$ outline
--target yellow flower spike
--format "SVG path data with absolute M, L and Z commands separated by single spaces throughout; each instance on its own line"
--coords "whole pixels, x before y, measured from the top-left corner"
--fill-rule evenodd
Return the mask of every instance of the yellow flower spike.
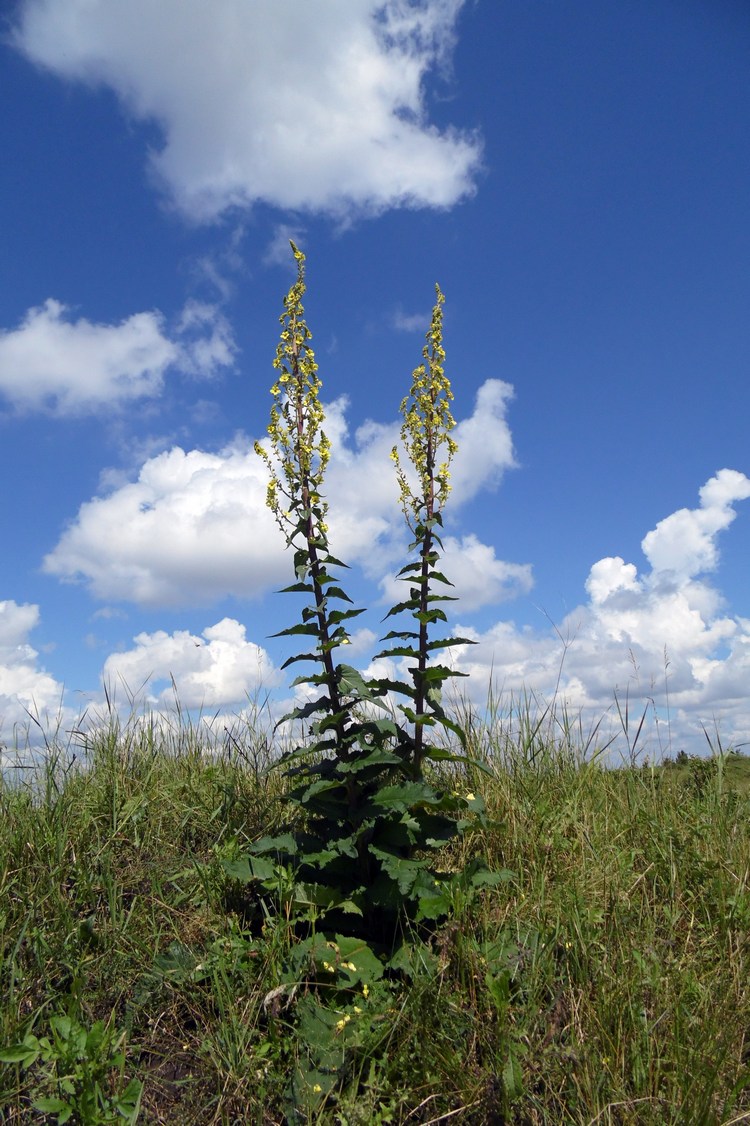
M 324 414 L 319 395 L 322 384 L 317 375 L 318 366 L 309 342 L 313 337 L 305 322 L 302 300 L 305 290 L 304 271 L 305 255 L 291 242 L 297 266 L 297 279 L 284 299 L 284 312 L 279 318 L 282 328 L 273 366 L 279 375 L 271 390 L 274 399 L 269 426 L 270 451 L 255 443 L 255 450 L 264 460 L 274 487 L 267 492 L 266 502 L 283 531 L 292 536 L 296 521 L 279 502 L 278 493 L 281 489 L 290 497 L 301 496 L 310 500 L 316 527 L 313 531 L 325 536 L 324 520 L 328 505 L 320 501 L 320 488 L 330 455 L 330 443 L 321 428 Z
M 401 466 L 398 448 L 394 447 L 390 455 L 396 466 L 401 504 L 409 526 L 414 530 L 413 522 L 431 518 L 442 509 L 450 492 L 449 465 L 456 451 L 456 443 L 449 435 L 455 424 L 449 405 L 453 397 L 449 381 L 444 372 L 445 351 L 442 345 L 442 308 L 444 296 L 436 284 L 436 302 L 423 351 L 424 363 L 413 371 L 411 393 L 402 401 L 401 410 L 404 419 L 401 430 L 401 442 L 419 478 L 418 494 L 414 492 Z M 444 446 L 448 455 L 438 467 L 437 454 Z

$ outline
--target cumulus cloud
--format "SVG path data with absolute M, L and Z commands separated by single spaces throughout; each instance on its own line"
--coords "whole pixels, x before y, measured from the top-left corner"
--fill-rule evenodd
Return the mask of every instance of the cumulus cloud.
M 248 443 L 238 442 L 214 454 L 175 447 L 145 461 L 135 481 L 114 480 L 110 491 L 85 503 L 44 562 L 44 570 L 63 579 L 85 581 L 93 594 L 104 601 L 130 601 L 146 606 L 208 605 L 227 595 L 254 597 L 285 581 L 284 541 L 265 503 L 267 479 L 265 467 Z M 368 422 L 349 435 L 345 399 L 327 408 L 326 430 L 335 449 L 326 480 L 331 538 L 337 554 L 351 564 L 359 564 L 369 578 L 378 583 L 403 553 L 405 528 L 399 507 L 395 473 L 390 471 L 389 452 L 398 438 L 400 424 Z M 480 389 L 473 415 L 458 424 L 460 448 L 455 462 L 456 504 L 470 500 L 481 487 L 492 484 L 512 462 L 512 443 L 503 411 L 511 388 L 491 379 Z M 506 596 L 510 588 L 526 589 L 529 569 L 501 562 L 472 536 L 455 548 L 457 577 L 465 567 L 465 593 L 479 605 L 481 581 L 479 570 L 486 564 L 486 590 L 496 597 Z
M 750 620 L 724 614 L 721 594 L 701 574 L 718 566 L 718 535 L 735 519 L 734 503 L 750 496 L 750 480 L 741 473 L 724 468 L 701 488 L 699 508 L 679 510 L 661 521 L 642 541 L 651 569 L 640 575 L 636 566 L 616 556 L 599 560 L 591 568 L 585 585 L 589 600 L 567 615 L 556 628 L 543 631 L 517 628 L 513 622 L 499 622 L 483 633 L 462 626 L 460 632 L 478 642 L 456 654 L 456 668 L 470 674 L 469 687 L 477 702 L 485 701 L 490 676 L 496 687 L 519 696 L 528 691 L 600 714 L 612 707 L 614 693 L 643 701 L 653 700 L 653 714 L 665 725 L 668 705 L 676 736 L 694 749 L 706 746 L 701 724 L 712 725 L 717 718 L 724 743 L 746 743 L 750 737 L 750 706 L 747 689 L 750 672 Z
M 164 137 L 162 147 L 150 155 L 152 171 L 181 210 L 194 221 L 211 220 L 230 207 L 262 201 L 282 208 L 333 213 L 375 213 L 394 206 L 447 207 L 473 191 L 481 149 L 476 135 L 450 126 L 442 131 L 429 121 L 424 80 L 430 71 L 445 70 L 454 41 L 456 21 L 465 0 L 424 0 L 416 5 L 398 0 L 330 0 L 318 5 L 305 0 L 278 0 L 274 5 L 227 0 L 218 5 L 199 0 L 135 0 L 114 4 L 104 0 L 22 0 L 12 40 L 29 59 L 62 77 L 113 88 L 129 115 L 156 123 Z
M 59 416 L 71 416 L 130 403 L 136 399 L 156 396 L 161 392 L 166 371 L 172 367 L 196 378 L 210 377 L 232 362 L 235 350 L 229 325 L 214 306 L 189 301 L 171 335 L 166 330 L 163 317 L 157 312 L 136 313 L 118 324 L 95 324 L 83 318 L 72 319 L 66 306 L 51 297 L 41 306 L 30 309 L 17 329 L 0 330 L 0 393 L 19 411 L 42 411 Z
M 729 526 L 736 516 L 733 506 L 737 501 L 750 497 L 750 480 L 743 474 L 735 470 L 723 469 L 700 489 L 700 508 L 692 510 L 683 508 L 664 519 L 642 540 L 642 549 L 655 572 L 672 574 L 681 580 L 700 573 L 714 570 L 719 562 L 715 535 Z
M 77 516 L 43 564 L 45 571 L 63 578 L 85 579 L 93 595 L 105 601 L 129 601 L 149 607 L 211 604 L 227 594 L 249 597 L 269 589 L 284 573 L 284 542 L 265 503 L 266 475 L 261 461 L 248 446 L 233 446 L 216 453 L 173 448 L 145 461 L 136 480 L 83 504 Z
M 497 488 L 505 471 L 516 466 L 511 432 L 507 419 L 508 406 L 514 396 L 513 385 L 498 379 L 488 379 L 478 389 L 474 412 L 468 418 L 458 421 L 454 434 L 458 447 L 458 452 L 451 469 L 451 503 L 460 504 L 470 500 L 485 488 Z
M 190 710 L 241 707 L 260 693 L 278 686 L 281 677 L 265 650 L 247 639 L 245 627 L 234 619 L 225 618 L 196 635 L 187 631 L 140 633 L 134 639 L 134 648 L 110 655 L 103 666 L 104 683 L 125 685 L 129 693 L 139 694 L 146 685 L 150 705 L 168 709 L 173 704 L 175 691 L 181 706 Z
M 38 652 L 29 643 L 29 635 L 38 625 L 40 620 L 39 607 L 31 604 L 19 604 L 11 600 L 0 601 L 0 730 L 5 740 L 9 739 L 11 729 L 16 725 L 27 727 L 30 713 L 41 720 L 46 716 L 55 719 L 60 711 L 64 687 L 38 665 Z

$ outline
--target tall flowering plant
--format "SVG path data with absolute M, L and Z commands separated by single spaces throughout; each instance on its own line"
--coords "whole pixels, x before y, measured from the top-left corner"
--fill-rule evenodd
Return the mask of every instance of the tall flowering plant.
M 293 681 L 309 696 L 286 717 L 309 726 L 303 742 L 279 760 L 289 779 L 280 831 L 251 844 L 246 857 L 225 863 L 228 874 L 252 885 L 259 916 L 291 923 L 294 937 L 279 988 L 296 1000 L 296 1020 L 302 1045 L 289 1095 L 296 1112 L 314 1113 L 332 1095 L 356 1053 L 367 1055 L 367 1043 L 383 1045 L 382 1021 L 387 1018 L 399 975 L 410 971 L 414 943 L 423 943 L 418 928 L 449 913 L 458 886 L 465 893 L 493 881 L 477 861 L 458 872 L 436 871 L 430 857 L 453 837 L 484 818 L 480 798 L 443 789 L 434 770 L 429 777 L 424 764 L 464 756 L 426 742 L 424 728 L 438 724 L 464 737 L 440 705 L 440 688 L 451 671 L 433 662 L 433 653 L 459 639 L 430 640 L 430 626 L 446 619 L 437 603 L 451 596 L 432 594 L 432 583 L 451 584 L 436 568 L 441 544 L 437 531 L 449 490 L 449 466 L 455 450 L 450 386 L 443 370 L 442 294 L 439 290 L 422 364 L 413 374 L 411 394 L 403 403 L 402 454 L 412 465 L 411 477 L 402 466 L 401 453 L 394 451 L 403 509 L 414 537 L 415 558 L 400 573 L 410 587 L 408 599 L 391 609 L 390 615 L 411 612 L 415 628 L 388 633 L 388 654 L 412 659 L 411 682 L 366 679 L 358 670 L 337 660 L 338 650 L 349 641 L 347 623 L 358 614 L 334 573 L 346 565 L 330 553 L 323 488 L 331 450 L 325 431 L 320 379 L 304 314 L 305 257 L 292 243 L 298 276 L 284 300 L 267 439 L 254 447 L 269 471 L 267 501 L 293 553 L 294 582 L 283 591 L 306 596 L 300 622 L 276 636 L 303 636 L 305 649 L 284 663 L 307 662 L 314 669 Z M 404 695 L 401 723 L 391 704 L 392 693 Z M 367 1017 L 357 997 L 369 1005 Z
M 383 640 L 397 642 L 378 656 L 409 657 L 415 662 L 410 668 L 413 685 L 387 682 L 387 686 L 406 695 L 413 702 L 400 708 L 413 727 L 411 766 L 413 776 L 421 776 L 424 757 L 448 758 L 444 749 L 426 746 L 424 729 L 439 724 L 453 732 L 465 744 L 463 729 L 447 716 L 441 702 L 443 682 L 458 674 L 432 659 L 437 650 L 469 642 L 466 638 L 430 639 L 430 627 L 439 622 L 447 622 L 445 611 L 435 603 L 455 600 L 451 595 L 434 593 L 434 584 L 453 586 L 437 566 L 443 545 L 437 529 L 442 528 L 442 513 L 450 492 L 450 464 L 458 448 L 450 433 L 456 425 L 449 405 L 454 397 L 444 368 L 443 325 L 444 295 L 436 284 L 436 300 L 423 352 L 423 362 L 413 371 L 411 393 L 400 403 L 403 420 L 401 431 L 402 448 L 412 467 L 411 479 L 402 466 L 402 456 L 395 445 L 390 456 L 395 463 L 403 512 L 414 539 L 410 548 L 417 556 L 398 573 L 401 580 L 409 585 L 409 597 L 392 608 L 387 617 L 410 611 L 415 623 L 414 629 L 390 631 Z

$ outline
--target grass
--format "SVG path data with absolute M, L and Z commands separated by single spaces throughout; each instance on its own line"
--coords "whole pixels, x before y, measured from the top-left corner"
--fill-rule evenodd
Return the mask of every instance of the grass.
M 422 962 L 362 1000 L 362 1033 L 351 1042 L 344 1090 L 315 1117 L 290 1117 L 288 1087 L 298 1049 L 291 1022 L 304 993 L 278 992 L 280 967 L 296 936 L 272 911 L 259 916 L 244 889 L 222 867 L 273 824 L 283 781 L 269 766 L 274 753 L 260 722 L 219 747 L 183 721 L 168 731 L 141 723 L 101 730 L 91 741 L 84 770 L 49 767 L 36 787 L 4 785 L 0 792 L 0 1048 L 18 1044 L 29 1034 L 48 1038 L 62 1015 L 86 1030 L 101 1022 L 126 1055 L 123 1068 L 102 1057 L 112 1093 L 134 1078 L 143 1082 L 138 1123 L 179 1124 L 318 1122 L 352 1126 L 376 1123 L 557 1124 L 673 1123 L 688 1126 L 750 1122 L 750 760 L 733 754 L 665 766 L 604 769 L 567 728 L 528 723 L 511 738 L 501 723 L 471 724 L 473 752 L 488 770 L 445 778 L 448 785 L 482 792 L 492 827 L 454 847 L 447 862 L 459 866 L 474 852 L 513 875 L 471 904 L 456 902 L 454 917 L 432 934 Z M 38 1062 L 0 1064 L 0 1122 L 57 1121 L 31 1108 L 33 1098 L 58 1094 L 63 1069 Z

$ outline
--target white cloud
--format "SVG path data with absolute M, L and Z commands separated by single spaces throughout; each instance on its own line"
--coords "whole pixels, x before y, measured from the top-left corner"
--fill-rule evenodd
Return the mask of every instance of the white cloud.
M 465 0 L 423 0 L 417 5 L 398 0 L 331 0 L 315 5 L 306 0 L 276 0 L 275 4 L 227 0 L 218 5 L 199 0 L 130 0 L 125 4 L 102 0 L 23 0 L 12 41 L 30 60 L 65 78 L 112 87 L 130 115 L 157 123 L 164 137 L 162 149 L 151 153 L 152 171 L 187 217 L 210 221 L 229 207 L 262 201 L 282 208 L 335 213 L 375 213 L 394 206 L 446 207 L 472 192 L 480 158 L 477 136 L 451 127 L 441 131 L 428 120 L 423 81 L 430 70 L 444 68 L 454 42 L 456 21 Z
M 208 605 L 229 593 L 249 597 L 268 589 L 285 573 L 284 542 L 265 503 L 266 476 L 263 464 L 250 448 L 234 446 L 215 454 L 175 447 L 144 462 L 138 478 L 86 503 L 44 562 L 44 571 L 69 579 L 79 578 L 87 581 L 94 596 L 107 601 L 129 601 L 146 606 Z
M 428 312 L 412 314 L 405 314 L 399 307 L 393 315 L 392 322 L 393 326 L 396 330 L 410 333 L 415 332 L 426 333 L 430 323 L 431 314 Z
M 750 479 L 735 470 L 723 469 L 700 489 L 700 508 L 693 510 L 681 509 L 658 523 L 655 529 L 648 533 L 642 543 L 642 548 L 655 572 L 668 572 L 681 579 L 716 569 L 718 560 L 715 537 L 718 532 L 728 527 L 737 515 L 732 506 L 737 501 L 750 497 Z
M 469 417 L 458 422 L 453 435 L 458 445 L 458 452 L 451 469 L 451 504 L 461 504 L 471 499 L 484 489 L 498 487 L 505 470 L 516 467 L 511 431 L 506 418 L 508 405 L 515 395 L 512 385 L 499 379 L 487 379 L 478 389 L 474 412 Z
M 110 492 L 86 502 L 44 562 L 44 570 L 63 579 L 87 581 L 94 596 L 106 601 L 129 601 L 148 606 L 208 605 L 227 595 L 251 598 L 285 582 L 288 566 L 281 534 L 265 504 L 267 479 L 265 467 L 248 443 L 238 443 L 215 454 L 175 447 L 145 461 L 135 482 L 113 478 Z M 369 578 L 378 583 L 403 554 L 406 536 L 395 476 L 388 455 L 398 438 L 399 424 L 364 423 L 351 438 L 346 424 L 346 400 L 328 406 L 325 428 L 334 446 L 325 486 L 331 505 L 329 520 L 333 552 L 350 564 L 359 564 Z M 456 506 L 471 499 L 480 488 L 492 485 L 512 462 L 512 442 L 503 409 L 512 389 L 492 379 L 479 390 L 474 414 L 456 426 L 460 445 L 454 468 Z M 466 595 L 478 605 L 481 598 L 481 565 L 487 566 L 486 589 L 492 598 L 506 596 L 510 588 L 526 589 L 529 568 L 501 562 L 472 536 L 456 552 L 454 581 L 464 581 Z
M 38 605 L 19 604 L 11 600 L 0 601 L 0 733 L 5 741 L 12 740 L 12 728 L 17 725 L 25 729 L 29 724 L 29 713 L 41 720 L 47 715 L 54 722 L 60 711 L 64 687 L 38 665 L 38 652 L 29 644 L 28 635 L 38 626 L 40 618 Z
M 146 684 L 151 705 L 169 710 L 174 701 L 175 690 L 181 707 L 192 710 L 240 707 L 255 699 L 257 695 L 278 685 L 281 678 L 265 650 L 247 639 L 245 627 L 234 619 L 225 618 L 196 636 L 187 631 L 140 633 L 134 638 L 135 648 L 108 656 L 103 669 L 103 678 L 106 684 L 124 685 L 129 693 L 139 694 Z
M 682 509 L 664 519 L 642 541 L 652 569 L 640 576 L 635 565 L 618 557 L 601 559 L 592 566 L 585 586 L 590 600 L 569 613 L 555 630 L 518 629 L 513 622 L 499 622 L 482 634 L 462 626 L 459 632 L 478 641 L 456 653 L 456 668 L 471 675 L 463 682 L 478 703 L 485 702 L 490 676 L 496 687 L 519 697 L 530 690 L 549 700 L 557 693 L 560 700 L 600 715 L 612 706 L 615 690 L 623 700 L 655 701 L 664 733 L 668 701 L 676 740 L 675 751 L 687 741 L 693 750 L 707 747 L 700 725 L 719 717 L 724 745 L 750 740 L 750 706 L 747 689 L 750 670 L 750 621 L 722 613 L 723 600 L 716 589 L 697 575 L 718 565 L 717 536 L 735 519 L 734 502 L 750 497 L 750 479 L 735 471 L 723 469 L 700 490 L 700 507 L 692 510 Z
M 0 330 L 0 392 L 20 411 L 37 410 L 60 416 L 71 416 L 125 404 L 139 398 L 157 396 L 161 391 L 166 371 L 174 367 L 194 377 L 210 377 L 233 361 L 234 345 L 228 324 L 214 306 L 188 302 L 171 337 L 165 330 L 163 317 L 157 312 L 138 312 L 116 325 L 95 324 L 83 318 L 72 320 L 65 305 L 51 298 L 41 306 L 30 309 L 17 329 Z

